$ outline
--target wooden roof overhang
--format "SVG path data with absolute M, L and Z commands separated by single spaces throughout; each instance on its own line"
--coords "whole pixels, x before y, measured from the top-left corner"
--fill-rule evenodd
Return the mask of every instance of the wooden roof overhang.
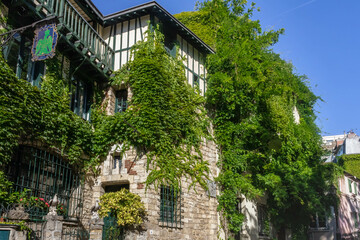
M 148 14 L 152 14 L 160 19 L 161 21 L 166 22 L 176 29 L 178 33 L 182 37 L 194 46 L 205 53 L 214 53 L 214 50 L 204 42 L 194 33 L 183 24 L 160 5 L 155 1 L 153 1 L 146 3 L 133 7 L 111 14 L 105 16 L 101 14 L 101 13 L 92 2 L 91 0 L 75 0 L 79 6 L 83 7 L 85 12 L 94 19 L 100 24 L 105 27 L 124 21 L 132 19 L 135 17 L 143 16 Z

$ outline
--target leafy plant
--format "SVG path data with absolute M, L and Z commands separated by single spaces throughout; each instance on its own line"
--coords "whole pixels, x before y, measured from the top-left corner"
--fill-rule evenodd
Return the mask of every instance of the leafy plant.
M 137 195 L 128 191 L 127 189 L 123 189 L 117 192 L 106 193 L 100 197 L 100 204 L 101 208 L 98 212 L 101 217 L 105 217 L 111 215 L 117 217 L 117 224 L 125 228 L 134 227 L 142 224 L 146 218 L 147 214 L 144 204 L 141 202 L 141 198 Z
M 338 161 L 339 165 L 343 167 L 347 172 L 357 177 L 358 178 L 360 178 L 360 154 L 350 154 L 346 155 L 340 155 L 342 156 L 338 157 Z
M 190 178 L 192 185 L 198 183 L 206 189 L 206 180 L 209 172 L 208 163 L 203 160 L 200 145 L 204 138 L 209 138 L 207 113 L 204 106 L 206 100 L 188 84 L 185 75 L 185 69 L 180 56 L 172 57 L 166 51 L 163 44 L 164 36 L 155 28 L 153 32 L 148 31 L 147 41 L 139 42 L 132 48 L 133 60 L 127 63 L 120 71 L 116 72 L 111 84 L 117 86 L 124 84 L 129 87 L 132 94 L 128 108 L 124 113 L 107 116 L 99 111 L 93 111 L 93 121 L 96 136 L 94 146 L 102 146 L 105 142 L 107 147 L 114 143 L 123 143 L 123 149 L 125 150 L 132 146 L 141 154 L 146 154 L 147 163 L 146 167 L 149 172 L 146 182 L 148 186 L 152 184 L 158 185 L 166 182 L 175 186 L 179 186 L 182 177 Z
M 14 198 L 11 193 L 13 183 L 7 179 L 7 178 L 3 171 L 0 171 L 0 204 L 2 204 L 2 205 L 10 203 L 14 201 Z
M 306 76 L 296 74 L 291 64 L 283 60 L 271 50 L 271 46 L 276 43 L 283 30 L 263 32 L 260 23 L 251 19 L 255 5 L 247 6 L 247 1 L 225 0 L 211 0 L 200 3 L 197 12 L 178 15 L 196 34 L 206 35 L 215 49 L 216 53 L 208 56 L 207 63 L 208 74 L 207 107 L 214 124 L 216 141 L 220 151 L 220 165 L 221 171 L 217 179 L 222 189 L 219 198 L 219 209 L 227 222 L 228 229 L 233 232 L 238 232 L 241 228 L 244 218 L 237 208 L 238 197 L 243 195 L 250 199 L 265 195 L 272 224 L 281 232 L 286 228 L 291 228 L 295 236 L 306 237 L 306 230 L 314 212 L 327 209 L 338 202 L 336 195 L 331 195 L 333 184 L 339 171 L 337 167 L 331 164 L 324 165 L 321 160 L 322 154 L 320 132 L 315 123 L 314 105 L 319 98 L 313 94 L 308 85 Z M 296 109 L 300 114 L 300 123 L 296 123 L 293 114 Z M 201 27 L 202 22 L 205 26 Z

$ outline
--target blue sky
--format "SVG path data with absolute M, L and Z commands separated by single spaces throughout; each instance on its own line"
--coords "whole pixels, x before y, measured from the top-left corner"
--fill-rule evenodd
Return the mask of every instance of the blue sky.
M 317 124 L 321 129 L 323 135 L 341 134 L 345 131 L 353 130 L 358 133 L 360 132 L 358 128 L 360 117 L 359 107 L 360 103 L 360 97 L 359 93 L 360 85 L 359 77 L 360 73 L 360 20 L 358 13 L 360 6 L 360 0 L 348 0 L 344 1 L 336 0 L 255 0 L 256 6 L 262 10 L 254 14 L 253 19 L 259 19 L 264 30 L 273 30 L 284 28 L 286 33 L 281 36 L 279 41 L 274 47 L 274 51 L 281 54 L 282 58 L 293 63 L 298 74 L 307 75 L 312 90 L 325 101 L 319 102 L 316 107 L 318 117 Z M 106 0 L 108 1 L 94 0 L 94 3 L 105 15 L 147 2 L 142 0 Z M 173 14 L 181 12 L 194 10 L 195 0 L 170 1 L 158 0 L 157 2 Z

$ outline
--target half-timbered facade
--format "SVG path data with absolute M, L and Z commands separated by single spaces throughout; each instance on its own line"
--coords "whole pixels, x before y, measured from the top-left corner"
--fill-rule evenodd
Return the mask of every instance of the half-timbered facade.
M 184 58 L 185 73 L 189 84 L 200 89 L 201 95 L 206 93 L 206 76 L 205 61 L 207 54 L 211 54 L 213 50 L 156 2 L 151 2 L 105 16 L 88 0 L 4 0 L 5 9 L 3 13 L 8 16 L 15 29 L 56 15 L 59 35 L 56 56 L 64 78 L 68 80 L 71 97 L 69 105 L 73 112 L 86 120 L 90 119 L 93 90 L 104 86 L 114 71 L 118 70 L 131 59 L 130 49 L 137 42 L 144 39 L 149 28 L 159 26 L 165 37 L 165 46 L 168 53 L 174 56 L 177 50 Z M 127 233 L 126 239 L 217 239 L 219 232 L 219 223 L 217 210 L 216 191 L 213 182 L 209 181 L 210 190 L 206 192 L 197 185 L 197 192 L 187 190 L 191 183 L 184 179 L 181 191 L 176 191 L 169 186 L 164 186 L 156 190 L 151 188 L 145 191 L 144 183 L 147 177 L 145 156 L 140 155 L 133 148 L 120 157 L 121 143 L 113 147 L 101 167 L 101 175 L 96 178 L 88 178 L 81 190 L 78 182 L 63 189 L 58 194 L 69 202 L 77 200 L 76 217 L 64 219 L 63 239 L 107 239 L 106 232 L 115 224 L 111 219 L 105 220 L 103 235 L 98 238 L 88 234 L 91 230 L 89 226 L 91 215 L 91 208 L 103 193 L 115 191 L 126 188 L 140 196 L 145 204 L 149 215 L 142 232 Z M 57 166 L 70 174 L 69 168 L 57 154 L 47 150 L 45 146 L 25 141 L 19 149 L 18 156 L 14 158 L 14 166 L 20 169 L 18 160 L 33 172 L 29 181 L 29 186 L 22 185 L 20 175 L 13 176 L 20 181 L 17 185 L 21 188 L 32 186 L 39 195 L 49 198 L 55 193 L 41 189 L 43 185 L 50 189 L 55 189 L 58 181 L 48 177 L 49 174 L 55 179 L 57 168 L 49 167 L 44 172 L 44 166 Z M 42 62 L 32 62 L 30 56 L 30 47 L 34 31 L 17 31 L 3 49 L 4 56 L 19 78 L 27 79 L 33 85 L 41 87 L 41 78 L 46 72 L 47 66 Z M 108 114 L 116 114 L 126 110 L 128 98 L 131 99 L 131 93 L 121 85 L 116 87 L 103 87 Z M 212 142 L 203 141 L 202 148 L 203 158 L 209 162 L 211 171 L 211 179 L 218 175 L 218 170 L 216 165 L 217 157 L 216 145 Z M 62 181 L 66 182 L 66 176 L 59 172 Z M 24 157 L 24 149 L 32 153 Z M 37 237 L 41 238 L 41 227 L 39 227 Z M 26 175 L 25 167 L 18 174 Z M 75 191 L 77 195 L 75 200 L 70 200 Z M 45 175 L 48 180 L 41 182 Z M 45 163 L 40 165 L 39 159 Z

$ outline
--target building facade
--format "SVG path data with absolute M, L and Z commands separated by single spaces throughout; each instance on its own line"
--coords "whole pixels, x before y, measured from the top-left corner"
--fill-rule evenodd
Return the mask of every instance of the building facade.
M 144 183 L 147 177 L 146 166 L 146 156 L 139 154 L 135 149 L 131 149 L 120 155 L 121 143 L 113 147 L 100 167 L 102 172 L 96 177 L 90 175 L 85 177 L 77 175 L 70 164 L 54 149 L 41 143 L 23 139 L 6 172 L 17 191 L 29 190 L 33 196 L 49 201 L 57 194 L 60 202 L 67 209 L 61 222 L 60 234 L 62 239 L 105 239 L 109 237 L 103 232 L 110 231 L 115 224 L 108 219 L 104 220 L 100 235 L 91 235 L 91 220 L 93 213 L 91 209 L 103 193 L 117 191 L 124 188 L 140 196 L 148 213 L 148 218 L 141 232 L 128 232 L 121 235 L 127 239 L 216 239 L 221 236 L 216 196 L 217 190 L 213 180 L 218 175 L 216 145 L 211 141 L 203 141 L 201 148 L 204 159 L 209 162 L 211 174 L 209 184 L 212 190 L 207 192 L 199 186 L 195 187 L 196 191 L 188 189 L 191 183 L 183 178 L 181 191 L 175 191 L 169 186 L 162 186 L 156 190 L 152 188 L 145 190 Z M 110 87 L 106 84 L 113 72 L 119 69 L 131 59 L 130 50 L 135 43 L 145 39 L 149 27 L 159 26 L 165 37 L 164 43 L 168 54 L 175 55 L 177 46 L 184 59 L 185 73 L 189 84 L 200 88 L 200 95 L 206 92 L 206 79 L 205 59 L 207 54 L 211 54 L 213 50 L 156 2 L 151 2 L 105 16 L 89 0 L 23 0 L 15 2 L 5 0 L 2 12 L 12 24 L 13 29 L 20 28 L 36 22 L 47 23 L 47 19 L 56 17 L 58 35 L 57 49 L 55 57 L 59 63 L 63 78 L 68 80 L 71 99 L 69 106 L 73 112 L 86 121 L 90 120 L 91 106 L 95 88 L 102 88 L 105 94 L 103 101 L 107 103 L 107 114 L 120 114 L 127 109 L 127 103 L 131 96 L 131 92 L 123 86 Z M 34 36 L 33 27 L 6 35 L 9 39 L 4 39 L 3 56 L 17 76 L 40 88 L 42 79 L 48 68 L 42 61 L 31 62 L 32 40 Z M 34 239 L 44 239 L 44 221 L 45 211 L 36 211 L 27 216 L 28 226 L 34 230 Z M 5 23 L 2 28 L 7 28 Z

